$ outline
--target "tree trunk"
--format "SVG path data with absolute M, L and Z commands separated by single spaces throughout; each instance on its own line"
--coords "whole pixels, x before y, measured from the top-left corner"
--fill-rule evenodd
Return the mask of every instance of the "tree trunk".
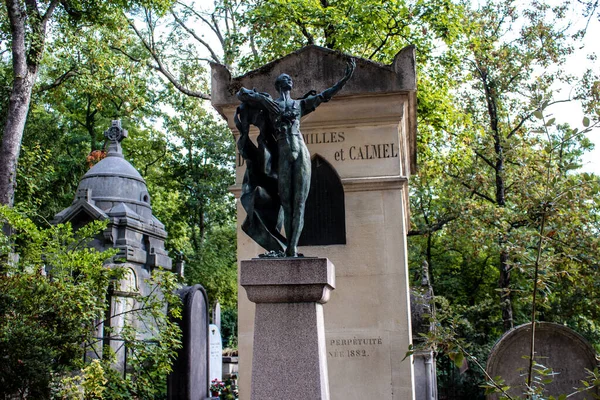
M 14 202 L 14 194 L 16 186 L 16 176 L 17 162 L 19 155 L 26 120 L 28 114 L 32 91 L 33 86 L 37 77 L 37 67 L 33 68 L 29 68 L 25 76 L 15 76 L 11 95 L 9 100 L 8 109 L 2 140 L 2 146 L 0 154 L 0 203 L 6 205 L 12 206 Z
M 43 32 L 46 25 L 38 18 L 28 18 L 35 26 L 31 27 L 31 31 L 35 32 L 38 40 L 29 55 L 25 41 L 26 33 L 26 23 L 28 17 L 22 8 L 19 0 L 6 0 L 6 9 L 10 24 L 11 40 L 11 48 L 13 75 L 12 91 L 10 96 L 2 140 L 2 147 L 0 151 L 0 204 L 12 206 L 14 202 L 14 195 L 16 184 L 16 171 L 23 133 L 29 109 L 33 85 L 37 77 L 39 57 L 43 48 Z
M 500 303 L 501 307 L 504 331 L 507 331 L 513 328 L 513 314 L 511 297 L 510 286 L 510 271 L 508 263 L 509 255 L 505 250 L 501 250 L 500 257 L 500 276 L 499 280 L 500 296 Z
M 16 179 L 17 163 L 20 151 L 23 134 L 30 104 L 33 86 L 36 80 L 45 44 L 46 25 L 58 4 L 58 0 L 53 0 L 48 4 L 44 16 L 39 13 L 37 1 L 26 1 L 24 10 L 20 0 L 5 0 L 6 10 L 10 24 L 13 76 L 12 91 L 10 96 L 0 151 L 0 204 L 12 206 L 14 202 L 14 196 L 16 185 Z M 30 38 L 30 47 L 27 49 L 26 38 L 28 34 Z

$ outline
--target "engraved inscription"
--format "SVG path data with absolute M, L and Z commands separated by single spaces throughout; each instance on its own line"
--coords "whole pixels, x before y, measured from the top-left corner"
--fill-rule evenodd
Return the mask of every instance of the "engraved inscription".
M 351 339 L 328 339 L 328 357 L 333 358 L 355 358 L 353 359 L 366 358 L 371 356 L 376 348 L 383 345 L 383 341 L 381 337 L 373 338 L 358 338 L 354 337 Z
M 341 147 L 334 152 L 334 160 L 338 162 L 356 161 L 391 158 L 397 158 L 399 154 L 398 148 L 395 143 L 377 143 L 373 144 L 354 145 Z M 346 133 L 342 131 L 329 131 L 327 132 L 318 132 L 302 134 L 304 142 L 308 145 L 328 144 L 337 143 L 342 143 L 346 142 Z M 243 166 L 246 163 L 239 153 L 237 153 L 237 167 Z

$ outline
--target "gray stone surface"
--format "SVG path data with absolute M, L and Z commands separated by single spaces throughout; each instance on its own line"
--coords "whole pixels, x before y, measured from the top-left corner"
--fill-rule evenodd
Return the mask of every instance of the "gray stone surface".
M 249 300 L 255 303 L 310 302 L 327 303 L 330 293 L 335 287 L 335 278 L 334 265 L 326 258 L 300 258 L 294 259 L 272 258 L 262 258 L 242 261 L 240 280 L 240 285 L 245 288 Z
M 241 262 L 241 284 L 246 290 L 251 301 L 256 303 L 252 371 L 251 400 L 329 400 L 329 395 L 323 307 L 329 296 L 329 292 L 334 288 L 334 268 L 329 260 L 321 258 L 286 258 L 284 259 L 256 259 Z M 261 286 L 267 289 L 258 290 Z M 269 295 L 271 291 L 277 295 Z
M 573 393 L 577 387 L 581 386 L 580 380 L 586 377 L 585 368 L 592 370 L 597 367 L 594 348 L 580 335 L 571 329 L 562 325 L 551 323 L 541 322 L 536 326 L 535 358 L 536 362 L 552 369 L 556 373 L 553 382 L 545 386 L 547 395 L 556 395 Z M 530 353 L 531 324 L 526 324 L 515 328 L 506 333 L 494 346 L 488 359 L 487 370 L 492 377 L 501 376 L 512 388 L 508 394 L 515 395 L 521 395 L 524 391 L 529 362 L 528 358 Z M 568 398 L 573 399 L 593 398 L 590 394 L 581 393 Z M 488 399 L 499 399 L 498 395 L 491 395 Z M 598 394 L 597 388 L 593 393 Z
M 183 333 L 182 342 L 183 346 L 179 351 L 173 366 L 173 370 L 168 379 L 168 400 L 205 400 L 209 395 L 209 330 L 207 294 L 201 284 L 182 288 L 178 291 L 183 303 L 183 318 L 179 323 Z
M 435 353 L 431 350 L 426 350 L 424 351 L 416 351 L 413 356 L 414 373 L 415 381 L 415 400 L 435 400 L 438 398 L 437 393 L 437 387 L 436 366 Z
M 274 91 L 273 80 L 267 76 L 277 76 L 283 73 L 289 73 L 295 82 L 294 93 L 302 95 L 316 88 L 326 88 L 339 79 L 340 71 L 344 70 L 347 60 L 339 52 L 315 45 L 311 45 L 289 54 L 284 57 L 239 77 L 232 78 L 225 66 L 218 64 L 211 64 L 213 77 L 211 102 L 216 106 L 236 102 L 236 94 L 241 87 L 258 88 Z M 416 90 L 416 68 L 414 56 L 415 46 L 408 46 L 397 53 L 391 65 L 384 65 L 364 59 L 356 59 L 357 63 L 355 73 L 356 78 L 348 82 L 342 91 L 344 95 L 371 93 L 394 92 L 409 90 Z M 324 71 L 320 76 L 304 76 L 306 71 L 316 71 Z M 225 87 L 222 82 L 229 82 Z M 361 83 L 369 81 L 368 85 Z

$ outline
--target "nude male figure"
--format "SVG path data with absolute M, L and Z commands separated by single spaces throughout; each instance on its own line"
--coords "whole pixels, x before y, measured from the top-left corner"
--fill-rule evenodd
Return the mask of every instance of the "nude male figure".
M 310 154 L 303 140 L 300 128 L 300 119 L 316 109 L 321 103 L 329 101 L 335 94 L 339 92 L 352 75 L 355 68 L 355 61 L 351 58 L 346 68 L 344 77 L 333 86 L 318 94 L 310 94 L 301 99 L 293 100 L 290 95 L 294 83 L 288 74 L 282 74 L 275 80 L 275 87 L 279 94 L 278 99 L 273 99 L 268 95 L 242 88 L 238 94 L 238 98 L 242 101 L 255 106 L 259 106 L 267 111 L 277 143 L 278 155 L 278 174 L 277 183 L 279 196 L 284 215 L 284 226 L 287 244 L 285 251 L 285 257 L 298 257 L 297 247 L 304 224 L 304 210 L 310 187 L 311 169 Z

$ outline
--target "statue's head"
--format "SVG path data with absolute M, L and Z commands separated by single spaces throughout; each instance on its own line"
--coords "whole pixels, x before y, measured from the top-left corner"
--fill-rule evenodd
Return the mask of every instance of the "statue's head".
M 277 77 L 276 81 L 275 82 L 275 87 L 278 92 L 286 89 L 291 90 L 293 86 L 293 82 L 290 76 L 289 75 L 284 73 Z

